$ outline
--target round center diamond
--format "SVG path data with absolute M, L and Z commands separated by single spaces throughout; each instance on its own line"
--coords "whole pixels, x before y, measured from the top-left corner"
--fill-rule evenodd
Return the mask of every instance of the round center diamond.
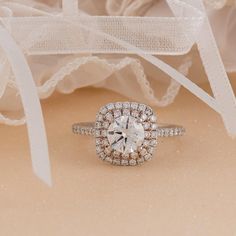
M 111 124 L 108 129 L 108 135 L 107 133 L 108 140 L 112 148 L 113 149 L 124 154 L 128 154 L 137 151 L 138 147 L 141 146 L 144 140 L 144 129 L 142 125 L 136 122 L 136 119 L 130 116 L 122 116 L 120 117 L 115 119 L 114 123 Z

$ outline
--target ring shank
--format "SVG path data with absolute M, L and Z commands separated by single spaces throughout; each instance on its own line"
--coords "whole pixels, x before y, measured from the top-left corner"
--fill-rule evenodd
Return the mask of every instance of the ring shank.
M 160 137 L 165 137 L 182 136 L 185 132 L 185 131 L 184 127 L 178 125 L 168 124 L 158 124 L 157 132 L 157 136 Z M 72 130 L 74 134 L 85 135 L 89 135 L 94 136 L 95 134 L 95 123 L 93 122 L 80 122 L 72 125 Z

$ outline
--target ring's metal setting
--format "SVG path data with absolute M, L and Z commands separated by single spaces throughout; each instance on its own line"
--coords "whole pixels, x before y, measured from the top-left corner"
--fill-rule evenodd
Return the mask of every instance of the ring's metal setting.
M 95 123 L 89 122 L 82 122 L 73 125 L 72 129 L 75 134 L 87 135 L 91 135 L 95 137 L 96 145 L 96 152 L 100 159 L 115 165 L 130 166 L 140 165 L 146 161 L 149 161 L 152 157 L 159 137 L 165 137 L 180 136 L 184 134 L 185 130 L 182 126 L 172 125 L 165 125 L 157 124 L 157 118 L 152 109 L 147 105 L 134 102 L 118 102 L 114 103 L 110 103 L 100 108 L 99 112 L 97 114 Z

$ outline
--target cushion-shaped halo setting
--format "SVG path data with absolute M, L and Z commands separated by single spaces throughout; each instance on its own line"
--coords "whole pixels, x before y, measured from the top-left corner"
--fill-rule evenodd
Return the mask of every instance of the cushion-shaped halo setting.
M 147 105 L 134 102 L 118 102 L 114 103 L 110 103 L 100 108 L 100 109 L 96 117 L 95 130 L 96 152 L 100 159 L 114 165 L 131 166 L 140 165 L 152 158 L 154 150 L 157 144 L 157 119 L 152 109 Z

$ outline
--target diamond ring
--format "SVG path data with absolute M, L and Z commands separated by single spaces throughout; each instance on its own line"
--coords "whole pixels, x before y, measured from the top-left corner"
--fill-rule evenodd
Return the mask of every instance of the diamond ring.
M 131 166 L 139 165 L 151 159 L 157 144 L 158 137 L 165 137 L 180 136 L 184 134 L 185 130 L 182 126 L 158 124 L 157 122 L 157 118 L 152 109 L 152 108 L 144 104 L 133 102 L 118 102 L 114 103 L 110 103 L 100 108 L 99 112 L 97 114 L 95 123 L 91 122 L 82 122 L 73 124 L 72 129 L 75 134 L 87 135 L 91 135 L 95 137 L 96 147 L 96 152 L 99 158 L 104 161 L 114 165 Z

